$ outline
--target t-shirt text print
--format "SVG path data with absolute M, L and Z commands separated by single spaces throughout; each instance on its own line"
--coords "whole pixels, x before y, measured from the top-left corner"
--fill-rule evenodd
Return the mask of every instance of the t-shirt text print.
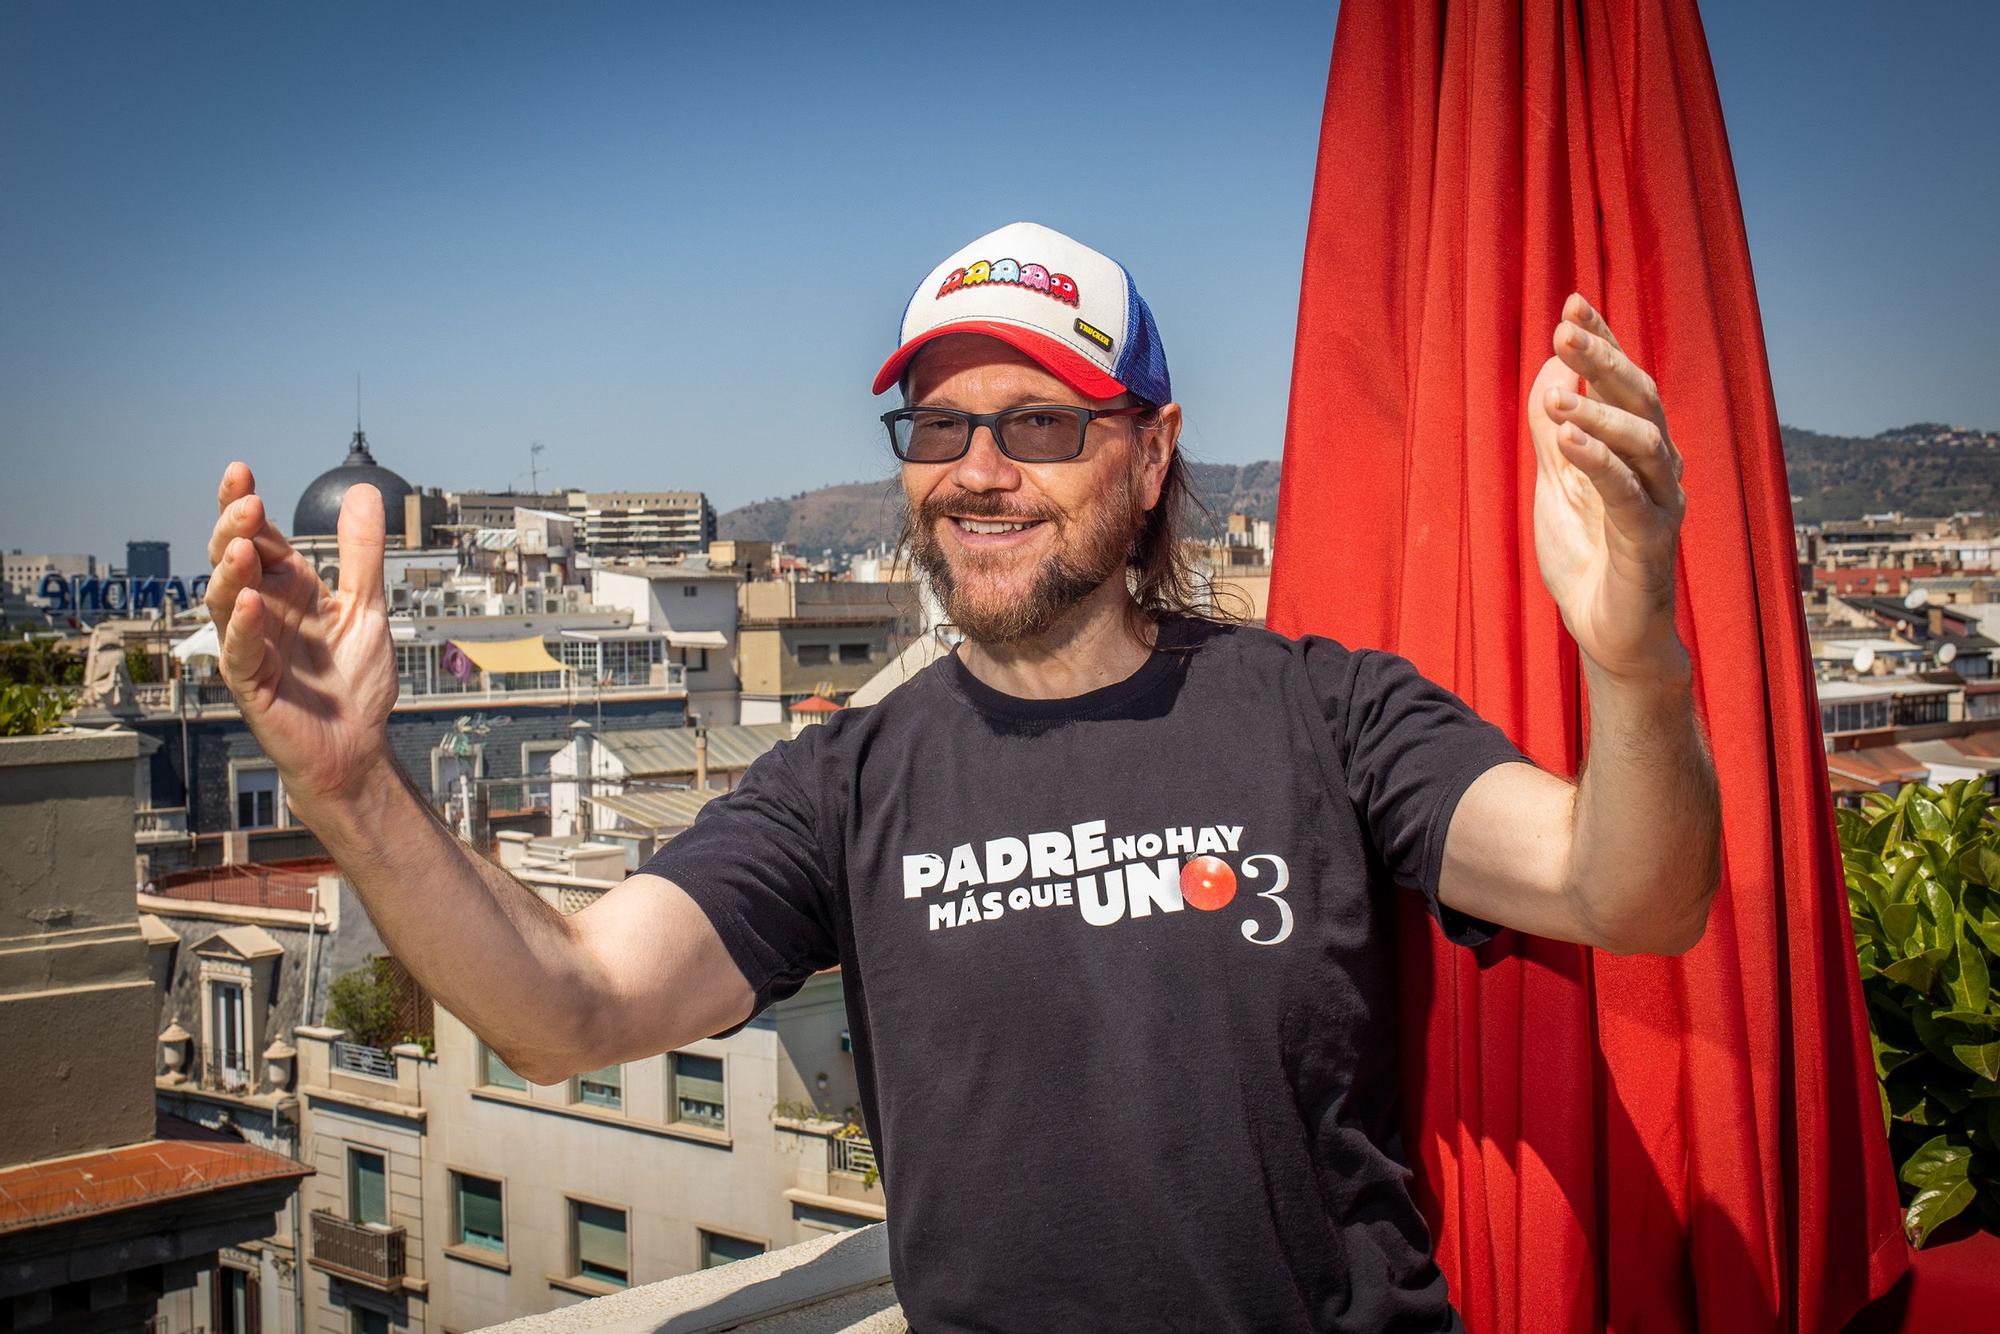
M 1242 853 L 1243 825 L 1181 825 L 1134 834 L 1109 835 L 1101 818 L 1057 829 L 959 844 L 946 853 L 918 852 L 902 855 L 902 891 L 907 899 L 928 899 L 928 925 L 933 931 L 1001 920 L 1006 914 L 1051 908 L 1072 909 L 1089 926 L 1108 927 L 1125 920 L 1184 911 L 1221 912 L 1236 904 L 1239 881 L 1248 882 L 1256 896 L 1270 901 L 1265 923 L 1245 917 L 1242 937 L 1256 945 L 1279 945 L 1292 936 L 1294 910 L 1281 898 L 1290 881 L 1287 863 L 1277 853 Z

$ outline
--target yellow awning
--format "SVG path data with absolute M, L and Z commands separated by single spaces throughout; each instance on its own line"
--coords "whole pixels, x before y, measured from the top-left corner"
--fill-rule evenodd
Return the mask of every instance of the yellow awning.
M 450 641 L 480 669 L 490 672 L 518 673 L 560 671 L 569 669 L 549 654 L 542 639 L 538 636 L 506 641 Z

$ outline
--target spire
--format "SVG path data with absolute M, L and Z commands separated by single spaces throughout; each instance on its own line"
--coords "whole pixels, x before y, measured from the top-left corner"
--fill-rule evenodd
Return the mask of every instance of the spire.
M 376 466 L 362 427 L 361 400 L 361 377 L 357 372 L 356 379 L 356 424 L 349 451 L 342 466 Z

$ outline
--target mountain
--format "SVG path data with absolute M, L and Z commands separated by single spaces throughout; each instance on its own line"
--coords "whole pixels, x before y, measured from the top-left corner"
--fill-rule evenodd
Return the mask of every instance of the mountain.
M 1958 511 L 2000 511 L 2000 433 L 1976 431 L 1930 423 L 1919 423 L 1864 438 L 1833 436 L 1788 426 L 1781 429 L 1796 520 L 1815 522 L 1894 510 L 1915 515 L 1947 515 Z
M 1921 422 L 1865 438 L 1828 435 L 1788 425 L 1781 428 L 1796 519 L 1805 523 L 1893 510 L 1934 516 L 1967 510 L 2000 511 L 2000 434 Z M 849 482 L 754 503 L 720 515 L 719 528 L 723 537 L 780 541 L 799 554 L 817 556 L 821 551 L 857 552 L 895 537 L 902 495 L 894 477 L 876 482 Z M 1192 481 L 1219 525 L 1231 510 L 1266 519 L 1275 517 L 1279 472 L 1277 460 L 1237 465 L 1191 462 Z

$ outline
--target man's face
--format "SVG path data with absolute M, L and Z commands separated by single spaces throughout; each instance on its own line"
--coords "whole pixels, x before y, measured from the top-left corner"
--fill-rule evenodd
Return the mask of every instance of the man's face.
M 977 642 L 1004 643 L 1039 637 L 1110 579 L 1122 578 L 1128 555 L 1151 507 L 1158 501 L 1173 443 L 1165 426 L 1142 427 L 1129 417 L 1092 422 L 1081 457 L 1058 463 L 1022 463 L 1004 456 L 988 427 L 975 430 L 966 455 L 948 464 L 903 463 L 912 558 L 929 579 L 951 621 Z M 908 400 L 912 404 L 984 413 L 1030 404 L 1064 404 L 1107 409 L 1113 402 L 1086 399 L 1023 354 L 995 339 L 970 334 L 943 337 L 924 347 L 910 370 Z M 997 522 L 1025 525 L 1001 532 L 976 532 Z

